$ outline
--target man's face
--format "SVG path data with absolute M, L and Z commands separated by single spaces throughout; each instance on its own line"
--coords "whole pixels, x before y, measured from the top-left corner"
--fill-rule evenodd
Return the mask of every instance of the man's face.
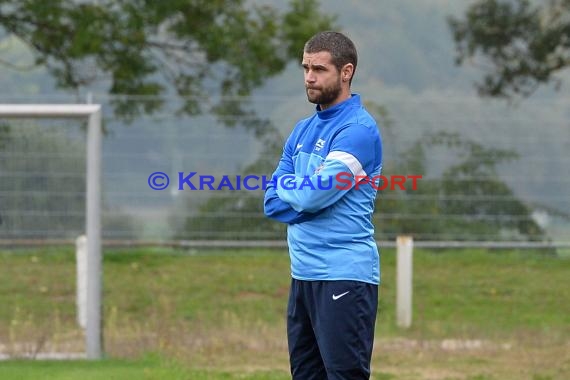
M 332 58 L 330 53 L 325 51 L 314 53 L 303 53 L 302 66 L 304 70 L 304 79 L 308 101 L 315 104 L 324 105 L 329 105 L 335 102 L 341 93 L 341 79 L 340 74 L 332 63 Z

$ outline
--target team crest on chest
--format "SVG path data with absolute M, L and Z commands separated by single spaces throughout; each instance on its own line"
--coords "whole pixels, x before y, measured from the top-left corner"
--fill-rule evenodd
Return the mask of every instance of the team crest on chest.
M 314 151 L 320 151 L 323 147 L 324 149 L 324 144 L 327 142 L 324 140 L 319 138 L 315 145 Z

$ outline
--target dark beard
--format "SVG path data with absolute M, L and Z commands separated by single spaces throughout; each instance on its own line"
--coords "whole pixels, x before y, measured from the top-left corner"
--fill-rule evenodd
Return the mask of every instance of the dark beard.
M 339 79 L 335 86 L 333 86 L 326 88 L 322 88 L 318 89 L 320 93 L 312 97 L 309 96 L 309 89 L 306 89 L 307 97 L 309 102 L 320 105 L 328 105 L 332 103 L 337 99 L 341 92 L 341 82 L 339 77 Z

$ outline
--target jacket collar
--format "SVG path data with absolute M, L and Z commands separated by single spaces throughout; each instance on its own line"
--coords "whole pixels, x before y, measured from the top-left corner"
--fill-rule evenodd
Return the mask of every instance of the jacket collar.
M 318 118 L 324 120 L 333 118 L 339 114 L 345 109 L 349 107 L 353 107 L 355 106 L 360 107 L 361 103 L 360 95 L 352 93 L 350 98 L 347 99 L 325 110 L 321 110 L 319 105 L 316 106 L 316 110 Z

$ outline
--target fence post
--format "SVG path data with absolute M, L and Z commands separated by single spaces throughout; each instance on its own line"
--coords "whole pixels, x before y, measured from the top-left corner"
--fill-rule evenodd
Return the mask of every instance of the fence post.
M 86 328 L 87 318 L 87 312 L 86 308 L 87 300 L 87 239 L 85 235 L 81 235 L 76 240 L 76 282 L 77 296 L 76 300 L 77 310 L 77 321 L 79 326 L 84 329 Z
M 397 282 L 396 286 L 397 298 L 397 326 L 404 328 L 409 328 L 412 323 L 412 284 L 413 262 L 413 238 L 410 236 L 397 236 Z

